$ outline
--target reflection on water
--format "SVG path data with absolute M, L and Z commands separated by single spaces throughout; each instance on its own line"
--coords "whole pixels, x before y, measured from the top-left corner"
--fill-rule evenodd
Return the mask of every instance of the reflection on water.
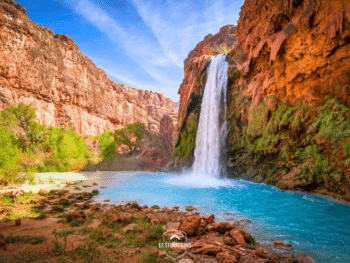
M 329 262 L 348 263 L 350 256 L 350 206 L 327 198 L 311 194 L 282 191 L 268 185 L 252 183 L 242 180 L 228 180 L 221 186 L 221 182 L 196 182 L 193 178 L 186 178 L 171 174 L 139 172 L 133 173 L 99 172 L 101 173 L 83 173 L 89 178 L 95 180 L 100 185 L 109 187 L 100 190 L 100 195 L 96 197 L 99 202 L 108 199 L 116 203 L 126 200 L 134 200 L 141 204 L 165 206 L 169 207 L 176 205 L 183 209 L 187 205 L 192 205 L 198 208 L 202 213 L 215 213 L 217 219 L 231 222 L 244 218 L 250 219 L 253 223 L 247 225 L 252 234 L 260 238 L 262 242 L 269 242 L 273 240 L 282 240 L 293 245 L 296 252 L 308 254 L 314 258 L 316 262 Z

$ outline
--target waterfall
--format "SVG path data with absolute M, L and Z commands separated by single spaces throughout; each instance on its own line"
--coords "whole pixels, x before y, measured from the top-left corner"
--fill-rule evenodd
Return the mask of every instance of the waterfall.
M 224 152 L 226 148 L 226 138 L 228 129 L 228 125 L 226 120 L 227 104 L 226 100 L 228 76 L 227 72 L 228 68 L 228 64 L 226 61 L 226 55 L 222 54 L 212 57 L 208 70 L 208 76 L 203 96 L 196 139 L 196 143 L 194 155 L 195 159 L 191 170 L 186 172 L 183 176 L 167 180 L 168 183 L 179 185 L 186 185 L 194 187 L 208 187 L 231 186 L 231 182 L 227 180 L 219 180 L 220 175 L 225 166 L 221 165 Z
M 192 173 L 204 175 L 208 177 L 212 177 L 219 178 L 221 167 L 222 150 L 225 146 L 227 131 L 226 113 L 227 109 L 226 97 L 228 76 L 227 72 L 228 68 L 228 64 L 226 61 L 226 55 L 222 54 L 216 56 L 212 59 L 209 67 L 207 80 L 201 105 L 201 109 L 199 122 L 196 139 L 196 145 L 194 154 L 195 160 L 192 169 Z

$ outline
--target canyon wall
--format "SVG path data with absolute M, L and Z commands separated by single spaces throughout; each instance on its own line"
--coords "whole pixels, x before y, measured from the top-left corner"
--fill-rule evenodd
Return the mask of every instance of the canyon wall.
M 330 1 L 324 0 L 246 0 L 241 9 L 239 21 L 235 34 L 236 40 L 227 58 L 230 65 L 228 71 L 229 78 L 228 99 L 230 131 L 228 137 L 229 155 L 227 161 L 229 175 L 272 184 L 283 189 L 310 191 L 331 196 L 338 199 L 350 201 L 350 114 L 349 110 L 350 82 L 350 2 L 343 0 Z M 180 143 L 196 135 L 197 114 L 189 121 L 194 104 L 192 99 L 199 101 L 205 82 L 206 68 L 213 52 L 201 44 L 192 52 L 200 55 L 192 60 L 189 72 L 185 71 L 188 81 L 183 83 L 179 91 L 181 95 L 177 144 L 175 149 L 176 159 L 179 167 L 190 164 L 194 154 Z
M 51 126 L 71 125 L 77 133 L 87 135 L 95 135 L 103 133 L 105 129 L 113 130 L 134 122 L 142 122 L 152 131 L 159 131 L 160 118 L 168 114 L 176 124 L 177 118 L 177 110 L 174 102 L 162 94 L 145 90 L 139 90 L 114 82 L 108 78 L 106 72 L 100 69 L 87 57 L 82 54 L 74 41 L 66 35 L 55 34 L 48 28 L 38 25 L 31 21 L 23 7 L 11 0 L 0 0 L 0 110 L 7 106 L 21 102 L 28 103 L 32 102 L 37 114 L 37 122 Z

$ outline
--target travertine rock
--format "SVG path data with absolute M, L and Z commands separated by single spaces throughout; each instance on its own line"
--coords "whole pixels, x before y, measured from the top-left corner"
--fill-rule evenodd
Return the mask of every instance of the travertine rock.
M 105 129 L 115 129 L 131 123 L 142 122 L 151 130 L 158 132 L 160 119 L 167 113 L 175 118 L 177 112 L 175 103 L 161 94 L 145 90 L 139 90 L 116 83 L 107 78 L 106 72 L 100 69 L 87 57 L 80 52 L 79 48 L 72 39 L 65 35 L 55 34 L 48 28 L 38 25 L 31 21 L 23 7 L 11 0 L 0 0 L 0 110 L 7 106 L 21 102 L 28 103 L 33 102 L 37 115 L 37 122 L 51 126 L 71 125 L 77 133 L 88 135 L 95 135 L 103 133 Z
M 292 0 L 281 1 L 277 0 L 246 0 L 241 9 L 237 30 L 237 39 L 240 45 L 240 49 L 233 50 L 229 55 L 230 60 L 240 66 L 240 70 L 245 70 L 248 74 L 248 78 L 252 80 L 248 86 L 254 104 L 261 101 L 265 96 L 274 95 L 281 100 L 295 104 L 306 103 L 311 106 L 316 106 L 324 103 L 324 96 L 328 94 L 339 99 L 348 106 L 350 95 L 349 90 L 341 89 L 338 85 L 348 84 L 350 80 L 350 45 L 349 41 L 350 33 L 350 1 L 340 0 L 331 1 L 325 0 L 304 0 L 300 1 Z M 237 57 L 244 57 L 242 61 L 238 61 Z

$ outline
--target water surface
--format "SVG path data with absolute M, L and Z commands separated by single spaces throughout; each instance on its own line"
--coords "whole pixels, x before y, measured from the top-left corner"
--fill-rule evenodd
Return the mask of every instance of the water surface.
M 267 185 L 248 182 L 243 180 L 226 180 L 226 187 L 214 182 L 207 184 L 200 180 L 181 178 L 177 175 L 161 173 L 149 173 L 145 172 L 127 173 L 100 173 L 96 178 L 96 173 L 85 173 L 88 177 L 97 179 L 98 183 L 109 187 L 100 190 L 100 194 L 96 199 L 100 201 L 107 199 L 117 203 L 130 200 L 136 200 L 139 204 L 167 206 L 179 205 L 182 209 L 187 205 L 197 206 L 202 213 L 214 213 L 219 220 L 233 221 L 242 218 L 249 218 L 252 222 L 249 231 L 258 238 L 259 242 L 270 242 L 274 240 L 282 240 L 291 244 L 295 252 L 307 254 L 314 258 L 316 262 L 331 262 L 346 263 L 350 262 L 350 206 L 322 197 L 311 194 L 283 191 Z

